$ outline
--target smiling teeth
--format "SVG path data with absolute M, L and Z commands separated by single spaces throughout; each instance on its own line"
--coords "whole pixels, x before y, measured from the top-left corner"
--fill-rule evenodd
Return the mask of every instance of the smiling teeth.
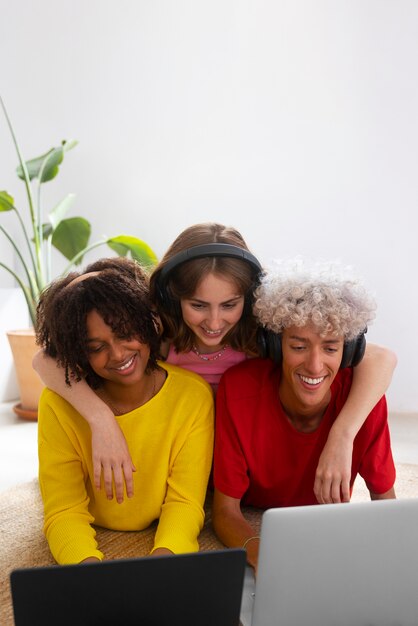
M 127 363 L 120 367 L 116 368 L 116 369 L 120 371 L 129 368 L 133 361 L 134 357 L 133 355 L 130 360 Z
M 204 328 L 205 333 L 209 334 L 210 335 L 214 335 L 221 334 L 222 332 L 222 330 L 218 330 L 212 331 L 208 329 Z
M 312 385 L 316 385 L 320 383 L 324 380 L 325 377 L 317 378 L 311 378 L 300 375 L 301 380 L 306 383 Z

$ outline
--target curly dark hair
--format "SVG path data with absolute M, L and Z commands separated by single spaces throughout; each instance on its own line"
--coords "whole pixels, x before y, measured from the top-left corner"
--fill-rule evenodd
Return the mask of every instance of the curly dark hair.
M 136 336 L 151 349 L 146 372 L 156 369 L 159 356 L 160 341 L 158 319 L 153 309 L 149 294 L 149 277 L 137 262 L 122 257 L 117 258 L 102 259 L 89 265 L 83 273 L 74 272 L 63 278 L 53 281 L 42 294 L 37 309 L 36 338 L 39 345 L 64 368 L 66 384 L 71 385 L 71 379 L 78 381 L 83 377 L 92 388 L 99 388 L 104 380 L 94 372 L 89 362 L 88 343 L 86 323 L 87 315 L 95 309 L 116 335 L 123 338 Z
M 235 349 L 255 356 L 258 352 L 256 340 L 257 323 L 252 311 L 254 299 L 253 292 L 259 281 L 259 276 L 245 260 L 235 258 L 210 256 L 194 259 L 181 264 L 170 272 L 165 288 L 169 295 L 170 307 L 166 305 L 159 295 L 162 270 L 175 255 L 189 248 L 200 245 L 214 243 L 230 244 L 249 251 L 248 247 L 242 236 L 236 229 L 216 223 L 202 223 L 186 228 L 175 240 L 151 275 L 150 284 L 151 298 L 156 304 L 164 331 L 164 339 L 171 341 L 178 352 L 187 352 L 191 350 L 195 339 L 192 331 L 183 320 L 180 304 L 180 299 L 192 297 L 203 277 L 212 273 L 233 282 L 245 299 L 244 311 L 239 321 L 226 336 L 224 341 Z

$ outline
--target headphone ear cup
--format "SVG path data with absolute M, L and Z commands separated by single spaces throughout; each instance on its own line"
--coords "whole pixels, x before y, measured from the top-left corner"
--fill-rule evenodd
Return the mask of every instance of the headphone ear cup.
M 175 317 L 177 319 L 181 314 L 181 309 L 180 302 L 173 298 L 171 294 L 170 290 L 166 283 L 156 280 L 155 285 L 155 291 L 157 298 L 157 305 L 161 307 L 161 312 L 162 312 L 171 317 Z
M 155 292 L 157 297 L 157 301 L 159 305 L 163 308 L 166 308 L 166 295 L 165 291 L 158 280 L 156 280 L 155 285 Z
M 354 352 L 352 366 L 355 367 L 360 363 L 364 356 L 366 348 L 366 343 L 365 330 L 357 337 L 355 350 Z
M 350 340 L 352 341 L 346 341 L 344 342 L 343 353 L 341 362 L 340 366 L 340 370 L 351 366 L 352 359 L 354 350 L 354 346 L 355 340 Z
M 282 357 L 281 334 L 275 333 L 264 328 L 260 327 L 257 331 L 257 344 L 260 356 L 263 358 L 268 358 L 272 359 L 274 363 L 280 365 L 282 361 Z
M 354 339 L 350 341 L 344 342 L 344 346 L 342 359 L 340 369 L 348 367 L 354 367 L 359 364 L 364 356 L 365 352 L 366 346 L 365 330 L 361 333 Z

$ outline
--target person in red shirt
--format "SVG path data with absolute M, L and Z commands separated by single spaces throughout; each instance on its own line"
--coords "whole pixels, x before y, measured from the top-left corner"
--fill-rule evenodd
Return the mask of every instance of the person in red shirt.
M 365 346 L 365 330 L 375 315 L 375 304 L 362 285 L 336 266 L 306 266 L 300 262 L 292 265 L 281 264 L 267 272 L 256 292 L 255 312 L 259 322 L 270 332 L 277 346 L 275 363 L 268 359 L 251 359 L 231 368 L 222 376 L 217 397 L 214 466 L 214 487 L 213 522 L 215 531 L 226 546 L 246 548 L 248 563 L 257 569 L 259 537 L 241 513 L 241 504 L 264 508 L 318 504 L 314 489 L 316 467 L 332 426 L 349 393 L 352 381 L 352 367 L 363 358 Z M 382 396 L 353 440 L 350 489 L 358 473 L 365 479 L 372 500 L 394 498 L 395 469 L 391 451 L 386 400 Z M 336 503 L 343 499 L 339 493 L 334 495 Z

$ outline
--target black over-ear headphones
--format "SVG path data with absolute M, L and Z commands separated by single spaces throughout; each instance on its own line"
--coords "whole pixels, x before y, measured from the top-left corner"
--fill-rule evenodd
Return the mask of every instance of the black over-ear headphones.
M 280 365 L 282 360 L 281 334 L 261 328 L 257 332 L 257 343 L 260 351 L 260 355 L 264 358 L 270 358 L 276 363 Z M 348 367 L 354 367 L 360 363 L 365 353 L 366 345 L 365 333 L 367 332 L 367 326 L 359 335 L 352 340 L 344 342 L 343 354 L 340 369 Z
M 169 314 L 178 313 L 178 303 L 172 296 L 167 286 L 170 274 L 182 264 L 194 259 L 206 257 L 224 257 L 235 258 L 246 261 L 254 271 L 254 288 L 258 285 L 263 271 L 258 259 L 250 252 L 238 246 L 222 243 L 209 243 L 188 248 L 173 256 L 161 270 L 155 282 L 155 291 L 161 307 Z M 276 364 L 281 364 L 282 358 L 281 335 L 260 327 L 257 332 L 257 344 L 260 355 L 264 358 L 271 358 Z M 345 342 L 340 369 L 347 367 L 353 367 L 360 363 L 365 353 L 366 342 L 365 335 L 367 328 L 353 340 Z
M 258 284 L 262 271 L 262 267 L 256 257 L 248 251 L 237 246 L 223 243 L 209 243 L 188 248 L 180 252 L 172 257 L 161 270 L 156 280 L 155 285 L 156 294 L 160 304 L 167 313 L 174 310 L 175 302 L 167 286 L 170 275 L 177 267 L 184 263 L 194 259 L 208 257 L 223 257 L 236 258 L 247 262 L 251 267 L 254 272 L 254 287 Z

